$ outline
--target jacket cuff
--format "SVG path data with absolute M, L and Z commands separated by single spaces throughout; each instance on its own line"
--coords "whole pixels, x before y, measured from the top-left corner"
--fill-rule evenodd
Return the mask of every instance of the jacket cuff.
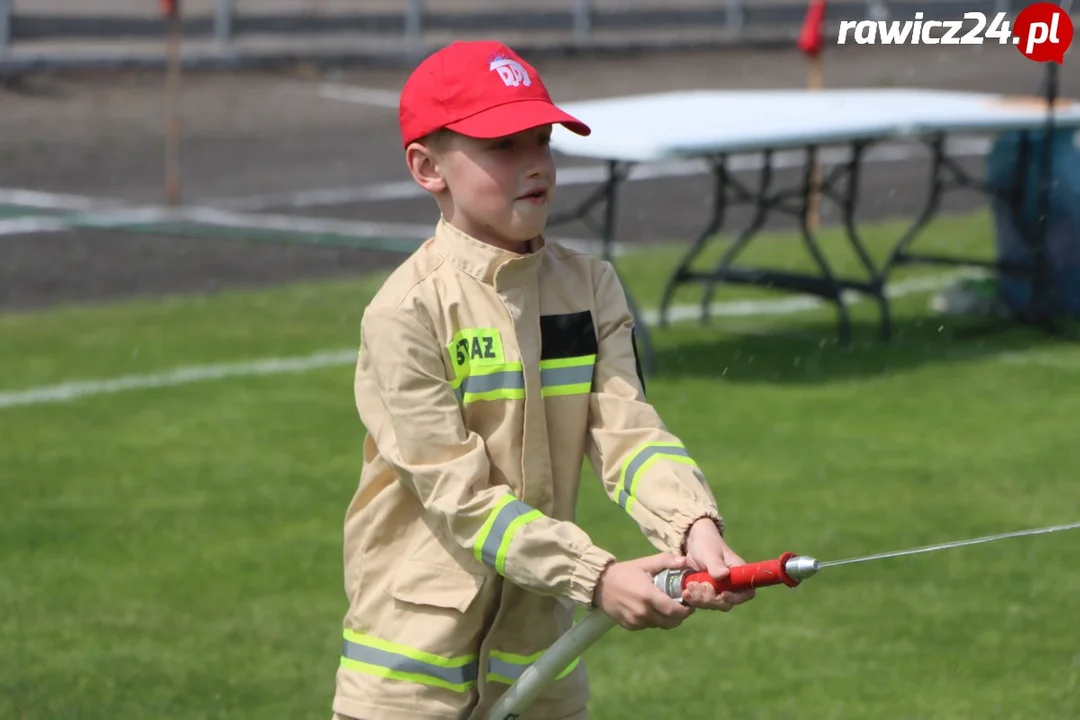
M 591 606 L 596 586 L 603 570 L 610 564 L 617 560 L 614 555 L 595 546 L 590 546 L 580 557 L 572 573 L 570 585 L 570 599 L 580 605 L 587 607 Z
M 721 536 L 725 534 L 725 524 L 715 508 L 703 506 L 688 512 L 679 514 L 673 521 L 673 530 L 678 543 L 677 547 L 673 547 L 673 552 L 684 556 L 687 551 L 687 544 L 689 531 L 698 520 L 709 519 L 715 524 Z

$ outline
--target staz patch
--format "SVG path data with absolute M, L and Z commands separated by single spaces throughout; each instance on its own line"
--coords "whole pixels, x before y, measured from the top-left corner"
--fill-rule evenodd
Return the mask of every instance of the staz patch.
M 492 328 L 467 328 L 459 331 L 453 338 L 448 347 L 449 352 L 456 377 L 466 373 L 469 367 L 476 366 L 495 365 L 504 363 L 504 355 L 499 330 Z

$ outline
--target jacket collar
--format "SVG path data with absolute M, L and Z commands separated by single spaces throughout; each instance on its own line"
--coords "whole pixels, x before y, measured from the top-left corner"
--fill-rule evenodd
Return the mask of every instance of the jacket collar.
M 435 233 L 434 246 L 436 251 L 459 269 L 486 284 L 493 285 L 496 291 L 526 285 L 534 281 L 545 250 L 545 245 L 542 236 L 531 242 L 527 254 L 519 255 L 487 244 L 459 230 L 440 217 Z

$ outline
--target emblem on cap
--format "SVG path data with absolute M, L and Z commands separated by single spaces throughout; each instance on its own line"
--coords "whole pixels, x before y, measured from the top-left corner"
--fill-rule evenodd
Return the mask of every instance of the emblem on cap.
M 531 86 L 532 82 L 528 72 L 519 62 L 500 53 L 498 53 L 489 57 L 489 70 L 497 72 L 507 87 L 516 87 L 523 84 L 527 87 Z

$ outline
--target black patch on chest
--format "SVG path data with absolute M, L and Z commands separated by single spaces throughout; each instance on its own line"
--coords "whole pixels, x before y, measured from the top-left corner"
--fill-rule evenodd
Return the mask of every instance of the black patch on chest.
M 541 340 L 541 360 L 550 360 L 584 356 L 597 354 L 598 350 L 597 338 L 592 316 L 589 310 L 575 313 L 540 316 Z

